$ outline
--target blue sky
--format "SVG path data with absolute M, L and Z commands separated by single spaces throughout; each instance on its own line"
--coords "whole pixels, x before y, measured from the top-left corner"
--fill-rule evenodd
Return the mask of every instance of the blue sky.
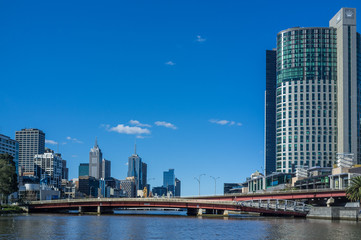
M 122 179 L 127 175 L 127 159 L 133 152 L 135 139 L 137 143 L 138 153 L 148 165 L 148 177 L 152 186 L 162 185 L 162 172 L 173 167 L 177 176 L 182 182 L 182 195 L 198 195 L 198 183 L 194 178 L 202 173 L 201 194 L 214 194 L 214 182 L 209 176 L 220 177 L 217 183 L 217 194 L 223 193 L 223 182 L 241 182 L 256 170 L 262 171 L 264 139 L 265 50 L 276 47 L 276 34 L 283 29 L 296 26 L 328 26 L 328 22 L 341 7 L 353 7 L 361 9 L 361 1 L 229 1 L 147 0 L 136 1 L 0 1 L 0 77 L 1 81 L 0 108 L 0 133 L 14 138 L 16 130 L 24 128 L 38 128 L 46 132 L 47 148 L 58 149 L 50 140 L 59 143 L 59 150 L 68 162 L 71 178 L 77 177 L 79 164 L 87 161 L 96 136 L 104 157 L 112 161 L 112 176 Z

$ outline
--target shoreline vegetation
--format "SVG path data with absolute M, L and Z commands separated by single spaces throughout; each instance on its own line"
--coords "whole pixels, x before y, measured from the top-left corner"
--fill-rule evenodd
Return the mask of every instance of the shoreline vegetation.
M 11 214 L 26 213 L 26 211 L 20 207 L 18 206 L 7 205 L 4 205 L 0 206 L 0 215 L 5 214 Z

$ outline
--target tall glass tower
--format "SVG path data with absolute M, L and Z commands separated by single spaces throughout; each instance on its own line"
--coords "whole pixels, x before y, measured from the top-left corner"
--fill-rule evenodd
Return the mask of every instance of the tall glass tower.
M 96 179 L 100 179 L 102 176 L 102 152 L 97 143 L 97 139 L 96 138 L 94 147 L 92 148 L 91 149 L 89 153 L 89 176 L 95 177 Z
M 266 133 L 275 123 L 276 136 L 267 138 L 265 145 L 273 146 L 271 142 L 275 142 L 275 155 L 273 155 L 277 172 L 291 172 L 297 166 L 332 166 L 336 160 L 336 153 L 353 153 L 360 163 L 360 131 L 358 122 L 360 118 L 360 73 L 361 69 L 360 62 L 360 36 L 356 31 L 356 9 L 348 8 L 342 8 L 330 21 L 329 27 L 316 27 L 306 28 L 296 27 L 279 32 L 277 36 L 276 63 L 276 85 L 266 85 L 266 93 L 269 92 L 270 99 L 266 99 L 266 106 L 274 101 L 275 113 L 270 112 L 266 119 Z M 271 66 L 275 62 L 267 61 L 267 66 Z M 268 173 L 268 166 L 272 166 L 272 162 L 265 166 Z M 271 98 L 274 93 L 275 99 Z
M 134 177 L 135 181 L 136 189 L 136 191 L 141 190 L 147 185 L 147 164 L 146 164 L 142 162 L 142 158 L 136 153 L 136 144 L 135 147 L 134 154 L 128 158 L 128 170 L 127 177 Z

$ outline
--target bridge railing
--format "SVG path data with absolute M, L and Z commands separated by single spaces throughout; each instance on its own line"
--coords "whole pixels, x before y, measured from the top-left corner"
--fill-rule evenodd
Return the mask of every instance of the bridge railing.
M 273 194 L 278 194 L 297 193 L 306 193 L 325 192 L 336 192 L 345 191 L 345 189 L 338 189 L 324 188 L 321 188 L 317 189 L 293 189 L 278 191 L 271 191 L 261 190 L 256 192 L 238 193 L 227 193 L 223 195 L 226 196 L 230 196 L 257 195 L 262 194 L 266 195 Z
M 115 202 L 119 201 L 124 202 L 136 202 L 143 203 L 150 202 L 154 203 L 159 202 L 167 202 L 178 203 L 176 202 L 183 203 L 195 203 L 193 204 L 199 203 L 221 205 L 219 204 L 228 205 L 237 205 L 237 203 L 233 201 L 225 201 L 211 200 L 195 199 L 173 198 L 85 198 L 81 199 L 67 199 L 49 200 L 31 201 L 27 203 L 31 205 L 34 204 L 34 205 L 43 204 L 73 203 L 88 202 Z
M 305 213 L 309 212 L 312 207 L 311 205 L 308 205 L 302 202 L 289 200 L 277 199 L 268 199 L 264 200 L 258 200 L 240 201 L 236 202 L 241 206 L 257 208 L 270 209 L 277 211 L 290 211 L 301 212 Z

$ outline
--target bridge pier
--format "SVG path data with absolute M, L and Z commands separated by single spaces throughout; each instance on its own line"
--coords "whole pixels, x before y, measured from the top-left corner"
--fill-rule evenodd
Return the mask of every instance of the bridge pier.
M 229 214 L 228 210 L 211 209 L 206 209 L 205 214 L 210 215 L 219 215 L 228 216 Z
M 229 215 L 229 211 L 228 210 L 224 210 L 223 212 L 223 216 L 224 216 L 228 217 Z

